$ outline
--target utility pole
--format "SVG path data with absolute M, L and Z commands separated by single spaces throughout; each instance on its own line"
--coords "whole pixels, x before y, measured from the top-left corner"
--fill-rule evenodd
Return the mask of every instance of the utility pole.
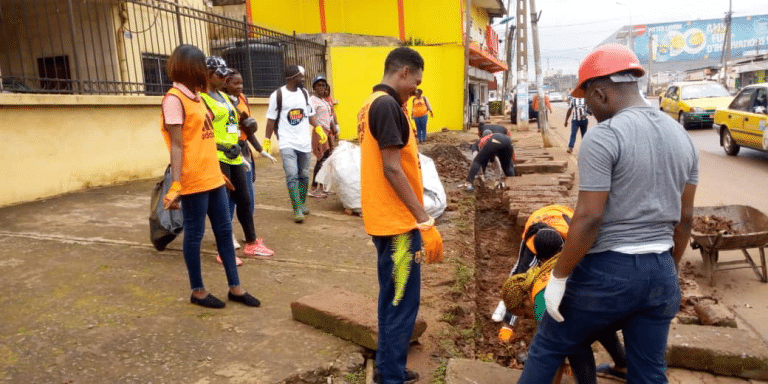
M 653 55 L 654 53 L 652 49 L 653 35 L 649 31 L 648 36 L 649 40 L 648 45 L 648 70 L 646 75 L 647 77 L 647 84 L 646 95 L 651 97 L 653 92 L 652 79 L 652 67 Z
M 464 20 L 465 18 L 464 55 L 465 60 L 464 65 L 464 103 L 465 113 L 464 117 L 465 123 L 463 127 L 464 130 L 468 130 L 471 124 L 471 107 L 469 104 L 469 61 L 470 41 L 471 23 L 472 25 L 471 14 L 471 8 L 472 0 L 466 0 L 466 5 Z
M 724 49 L 722 57 L 723 78 L 723 83 L 726 89 L 729 89 L 728 80 L 728 61 L 730 60 L 731 38 L 731 32 L 732 10 L 732 0 L 729 0 L 729 10 L 725 17 L 726 27 L 724 45 Z
M 510 25 L 511 20 L 507 19 L 506 23 L 505 50 L 506 61 L 508 66 L 508 70 L 504 74 L 503 84 L 502 89 L 502 112 L 506 111 L 506 103 L 512 103 L 512 97 L 507 102 L 509 79 L 510 71 L 512 70 L 511 63 L 511 58 L 512 38 L 514 31 L 514 26 Z M 510 6 L 513 0 L 507 0 L 507 14 L 509 17 L 510 10 Z
M 538 30 L 538 23 L 540 15 L 536 13 L 535 0 L 530 0 L 531 24 L 531 28 L 533 41 L 535 68 L 537 92 L 539 101 L 538 106 L 539 112 L 537 120 L 538 127 L 542 135 L 543 144 L 545 148 L 554 146 L 555 141 L 552 133 L 549 128 L 547 116 L 547 112 L 545 98 L 543 88 L 542 67 L 541 63 Z
M 515 92 L 517 96 L 517 103 L 512 107 L 517 109 L 517 120 L 515 124 L 518 130 L 528 130 L 528 61 L 527 20 L 528 16 L 527 12 L 528 6 L 527 0 L 514 0 L 516 4 L 516 25 L 515 36 L 516 44 L 517 86 Z

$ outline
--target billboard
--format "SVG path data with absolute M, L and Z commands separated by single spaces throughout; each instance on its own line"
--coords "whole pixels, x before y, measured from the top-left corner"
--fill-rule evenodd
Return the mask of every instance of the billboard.
M 653 61 L 658 63 L 720 59 L 723 53 L 726 26 L 723 19 L 710 19 L 691 21 L 638 25 L 634 25 L 634 51 L 642 63 L 648 63 L 649 50 Z M 758 52 L 764 53 L 768 52 L 768 15 L 749 16 L 732 18 L 731 26 L 731 46 L 730 59 L 736 59 L 753 56 Z

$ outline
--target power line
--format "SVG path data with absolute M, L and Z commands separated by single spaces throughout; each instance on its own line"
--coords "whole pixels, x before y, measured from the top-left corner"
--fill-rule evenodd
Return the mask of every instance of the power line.
M 588 25 L 608 22 L 611 21 L 618 21 L 623 19 L 621 18 L 611 18 L 613 19 L 608 19 L 592 21 L 588 22 L 570 24 L 554 25 L 548 25 L 542 26 L 539 28 L 555 28 L 568 27 L 575 26 Z

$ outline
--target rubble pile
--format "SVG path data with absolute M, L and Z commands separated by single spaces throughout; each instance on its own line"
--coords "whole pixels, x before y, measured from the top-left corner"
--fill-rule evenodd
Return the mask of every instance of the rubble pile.
M 708 215 L 704 216 L 694 216 L 693 231 L 708 235 L 712 235 L 721 233 L 726 235 L 739 234 L 739 231 L 734 228 L 734 222 L 716 215 Z

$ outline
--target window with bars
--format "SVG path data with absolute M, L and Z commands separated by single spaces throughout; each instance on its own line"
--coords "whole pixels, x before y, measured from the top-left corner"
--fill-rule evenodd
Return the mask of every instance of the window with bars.
M 41 57 L 37 59 L 38 73 L 40 80 L 40 89 L 53 93 L 68 93 L 72 91 L 72 87 L 69 58 L 66 54 L 62 56 L 46 57 Z
M 144 75 L 145 91 L 145 95 L 163 95 L 173 85 L 166 72 L 166 67 L 168 56 L 164 55 L 142 53 L 142 63 Z

